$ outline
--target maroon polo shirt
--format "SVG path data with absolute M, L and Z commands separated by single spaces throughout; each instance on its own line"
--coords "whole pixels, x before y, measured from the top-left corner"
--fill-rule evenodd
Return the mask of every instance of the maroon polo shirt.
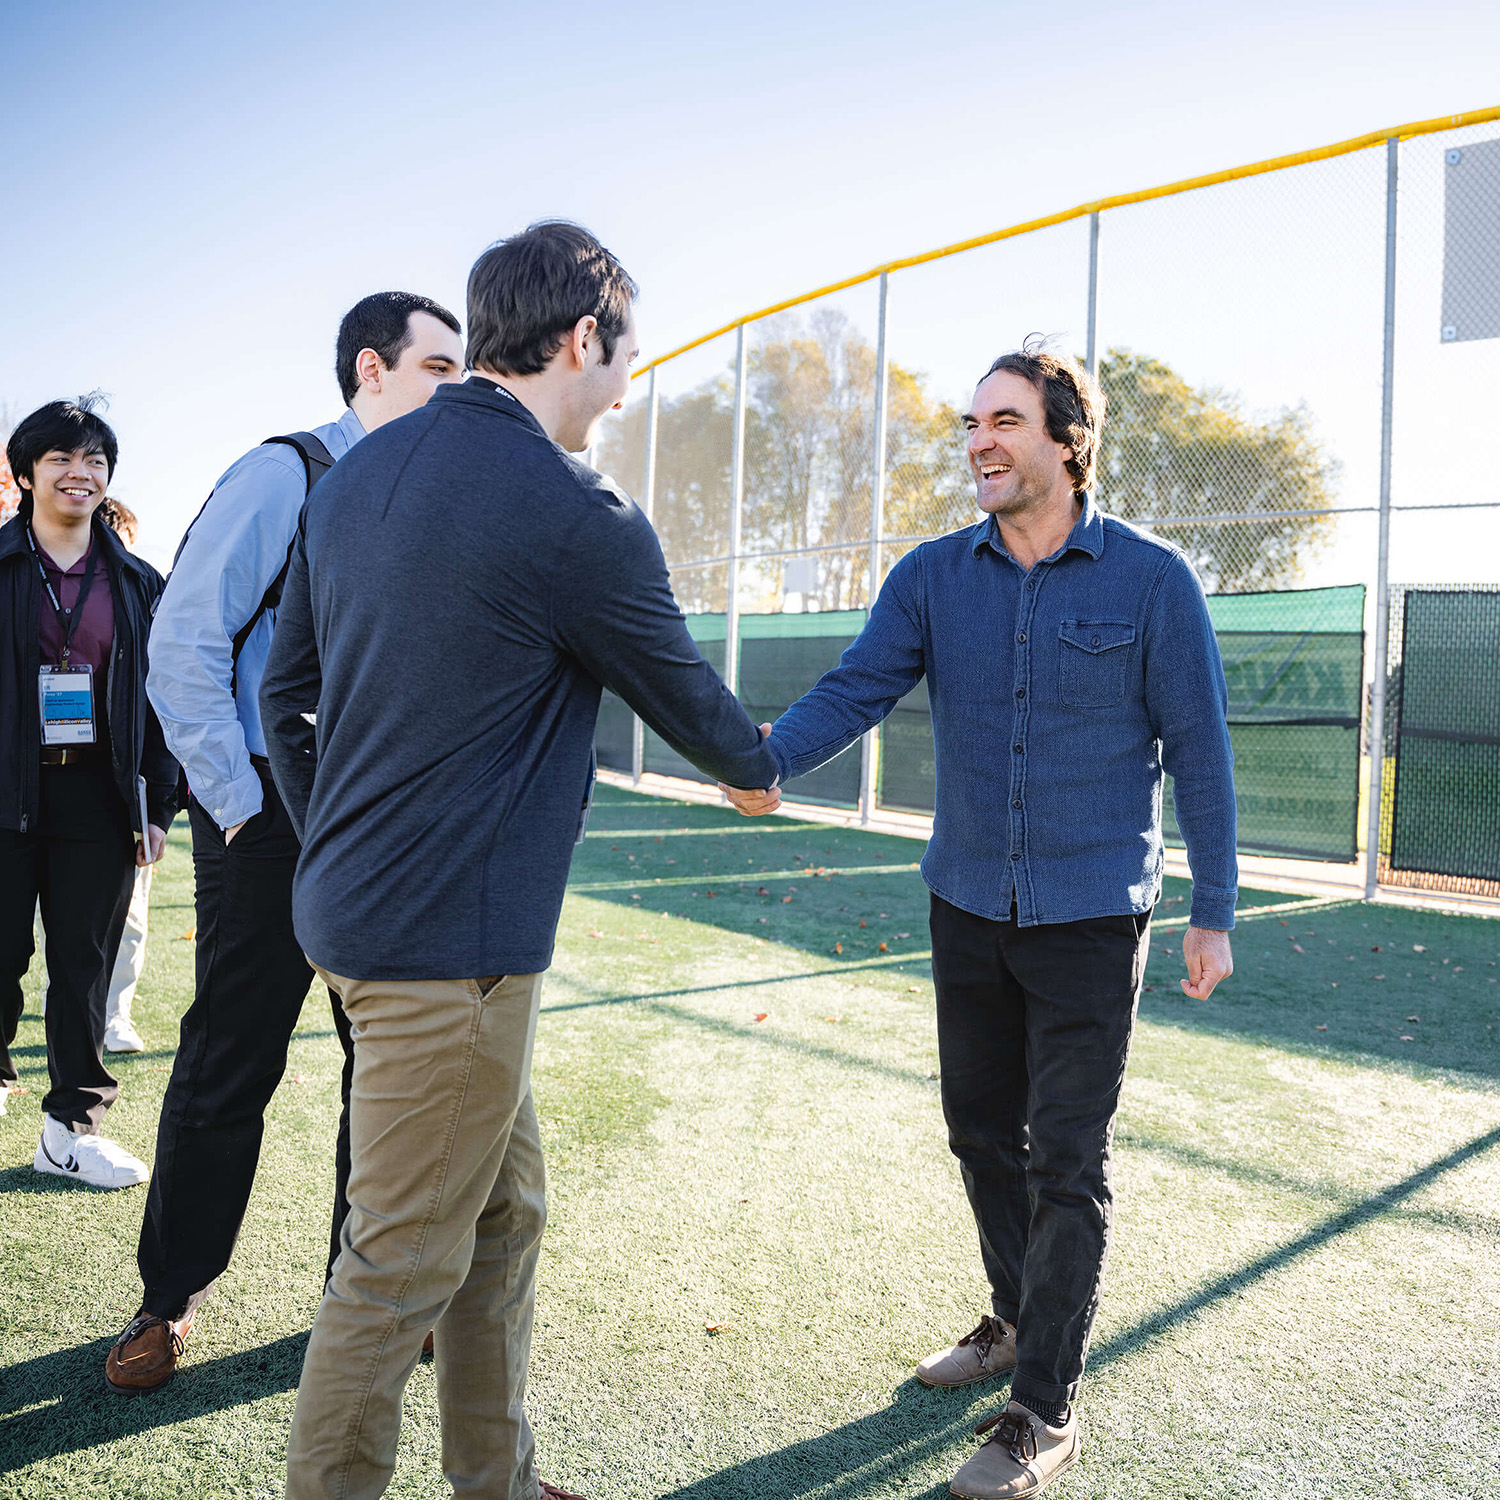
M 66 571 L 61 568 L 37 542 L 38 552 L 52 587 L 64 609 L 75 608 L 87 565 L 94 567 L 94 578 L 70 646 L 70 664 L 89 664 L 95 671 L 96 697 L 103 692 L 106 671 L 114 640 L 114 608 L 107 566 L 101 549 L 92 541 L 88 552 Z M 38 631 L 42 663 L 56 665 L 61 663 L 64 630 L 45 588 L 37 588 L 39 607 Z

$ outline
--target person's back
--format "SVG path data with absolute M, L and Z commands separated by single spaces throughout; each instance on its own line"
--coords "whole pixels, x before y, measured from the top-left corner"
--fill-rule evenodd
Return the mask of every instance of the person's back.
M 632 657 L 646 631 L 665 649 L 653 676 L 673 675 L 672 700 L 693 705 L 686 715 L 662 699 L 667 728 L 682 752 L 730 780 L 757 751 L 746 735 L 741 756 L 715 752 L 742 712 L 686 638 L 652 528 L 637 507 L 611 484 L 555 445 L 524 406 L 486 380 L 440 389 L 426 407 L 372 435 L 325 482 L 303 525 L 322 685 L 317 708 L 317 767 L 294 892 L 299 936 L 321 965 L 369 978 L 535 972 L 550 962 L 552 929 L 592 780 L 592 743 L 602 678 L 641 679 Z

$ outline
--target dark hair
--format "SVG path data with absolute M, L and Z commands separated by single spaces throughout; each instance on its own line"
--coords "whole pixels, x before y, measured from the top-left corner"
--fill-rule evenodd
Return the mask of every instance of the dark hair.
M 556 354 L 580 319 L 590 315 L 596 319 L 607 365 L 629 323 L 631 306 L 639 289 L 615 257 L 581 226 L 564 220 L 541 221 L 487 249 L 474 264 L 468 280 L 467 307 L 469 327 L 467 361 L 470 367 L 487 369 L 503 375 L 539 374 Z
M 409 323 L 412 313 L 427 313 L 458 334 L 462 328 L 455 315 L 431 299 L 415 294 L 394 291 L 372 294 L 364 298 L 346 313 L 340 324 L 337 338 L 335 370 L 345 404 L 351 404 L 361 385 L 355 364 L 361 351 L 369 347 L 378 355 L 386 369 L 393 369 L 414 337 Z
M 1028 380 L 1042 398 L 1047 432 L 1051 439 L 1072 449 L 1073 457 L 1064 463 L 1077 492 L 1092 488 L 1107 400 L 1098 383 L 1077 360 L 1048 352 L 1044 335 L 1029 334 L 1021 349 L 998 357 L 985 375 L 1006 371 Z
M 101 520 L 115 531 L 121 538 L 129 549 L 133 550 L 138 536 L 138 519 L 134 512 L 117 499 L 107 495 L 97 512 Z
M 95 391 L 74 401 L 59 400 L 48 403 L 29 414 L 12 431 L 6 443 L 6 457 L 21 494 L 19 513 L 28 517 L 33 511 L 34 466 L 50 451 L 101 453 L 106 461 L 109 476 L 113 475 L 118 457 L 118 442 L 113 430 L 95 410 L 107 404 L 101 392 Z

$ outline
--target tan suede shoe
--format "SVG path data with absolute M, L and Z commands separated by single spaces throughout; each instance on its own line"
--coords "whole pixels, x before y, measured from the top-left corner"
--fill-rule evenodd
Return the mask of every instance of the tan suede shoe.
M 1076 1410 L 1070 1412 L 1066 1424 L 1053 1428 L 1021 1404 L 1012 1400 L 1002 1414 L 988 1419 L 976 1428 L 976 1434 L 990 1433 L 982 1448 L 957 1472 L 949 1487 L 952 1495 L 969 1500 L 1018 1500 L 1035 1495 L 1076 1461 L 1081 1450 Z
M 172 1378 L 193 1321 L 192 1315 L 175 1322 L 140 1313 L 127 1326 L 111 1348 L 107 1357 L 105 1374 L 108 1386 L 120 1394 L 140 1394 L 157 1389 Z
M 1013 1370 L 1016 1364 L 1016 1336 L 1014 1328 L 996 1316 L 986 1315 L 977 1327 L 954 1346 L 930 1355 L 921 1361 L 914 1373 L 921 1382 L 930 1387 L 955 1387 L 983 1381 Z

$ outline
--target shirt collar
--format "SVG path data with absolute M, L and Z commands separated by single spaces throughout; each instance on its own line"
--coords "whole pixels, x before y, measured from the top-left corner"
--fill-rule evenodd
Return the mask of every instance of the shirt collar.
M 1064 545 L 1054 557 L 1073 549 L 1083 551 L 1096 560 L 1102 553 L 1104 544 L 1103 518 L 1093 499 L 1092 493 L 1085 491 L 1083 499 L 1083 509 Z M 1006 556 L 1010 555 L 1002 540 L 996 518 L 991 514 L 976 530 L 972 550 L 976 555 L 986 546 Z
M 366 431 L 352 407 L 347 407 L 335 425 L 343 434 L 347 440 L 350 449 L 366 435 Z

